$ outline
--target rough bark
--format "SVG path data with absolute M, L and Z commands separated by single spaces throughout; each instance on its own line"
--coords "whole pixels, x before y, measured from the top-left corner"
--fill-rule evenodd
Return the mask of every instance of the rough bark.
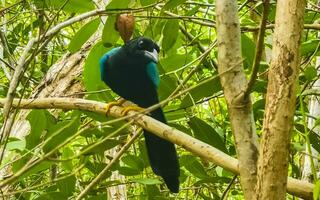
M 303 26 L 303 19 L 305 4 L 305 0 L 278 0 L 277 5 L 275 29 L 273 45 L 272 58 L 271 67 L 269 71 L 269 79 L 267 93 L 266 105 L 260 154 L 258 165 L 258 179 L 255 199 L 259 199 L 278 200 L 285 199 L 287 181 L 289 149 L 291 132 L 293 124 L 293 119 L 295 107 L 296 89 L 299 65 L 299 49 L 301 34 Z
M 252 200 L 254 193 L 253 188 L 255 187 L 257 170 L 256 165 L 258 158 L 258 145 L 256 133 L 255 123 L 252 110 L 250 97 L 245 97 L 244 93 L 247 86 L 247 80 L 243 69 L 241 53 L 240 30 L 239 18 L 237 14 L 237 1 L 231 0 L 217 0 L 216 3 L 217 28 L 218 50 L 218 71 L 221 73 L 230 70 L 228 73 L 223 74 L 220 78 L 226 100 L 227 100 L 228 110 L 230 118 L 232 130 L 236 143 L 237 154 L 239 161 L 240 181 L 244 193 L 245 199 Z

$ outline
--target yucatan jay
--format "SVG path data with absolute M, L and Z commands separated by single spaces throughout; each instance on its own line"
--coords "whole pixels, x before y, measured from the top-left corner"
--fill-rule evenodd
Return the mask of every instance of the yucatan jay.
M 143 37 L 139 37 L 129 41 L 121 47 L 115 48 L 103 55 L 103 56 L 100 60 L 100 66 L 101 78 L 112 90 L 123 98 L 132 102 L 143 108 L 146 108 L 159 102 L 158 98 L 157 89 L 160 81 L 157 67 L 159 48 L 157 44 L 150 39 Z M 180 173 L 178 160 L 176 150 L 174 144 L 159 137 L 145 130 L 144 131 L 144 135 L 150 164 L 154 173 L 162 177 L 170 191 L 176 193 L 179 191 L 179 177 Z M 152 117 L 164 123 L 167 123 L 161 107 L 150 113 Z

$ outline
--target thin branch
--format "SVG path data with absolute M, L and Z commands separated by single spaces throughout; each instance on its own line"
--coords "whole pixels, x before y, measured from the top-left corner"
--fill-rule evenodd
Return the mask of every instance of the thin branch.
M 224 191 L 221 197 L 221 200 L 222 200 L 226 199 L 227 195 L 231 188 L 238 176 L 239 175 L 234 175 L 234 176 L 230 182 L 227 187 Z
M 264 0 L 263 3 L 263 9 L 262 18 L 260 23 L 260 27 L 259 31 L 256 45 L 254 61 L 253 62 L 252 71 L 250 77 L 250 79 L 247 85 L 247 87 L 244 93 L 244 97 L 245 99 L 248 98 L 256 80 L 259 69 L 261 59 L 263 51 L 264 44 L 264 41 L 266 26 L 269 10 L 269 1 L 271 0 Z
M 132 137 L 121 149 L 108 164 L 90 183 L 85 189 L 81 191 L 81 193 L 77 196 L 76 200 L 79 200 L 85 197 L 90 190 L 101 181 L 106 174 L 109 170 L 120 158 L 133 143 L 139 136 L 141 133 L 141 131 L 137 131 Z
M 205 143 L 194 138 L 189 135 L 160 122 L 148 116 L 140 114 L 134 111 L 129 111 L 128 115 L 136 124 L 160 137 L 178 145 L 195 154 L 222 167 L 227 170 L 236 174 L 239 174 L 238 165 L 238 161 L 234 158 Z M 105 103 L 89 100 L 73 98 L 43 98 L 41 99 L 22 99 L 20 105 L 18 103 L 19 99 L 15 99 L 13 102 L 14 107 L 18 106 L 23 109 L 75 109 L 89 111 L 104 115 L 106 114 Z M 304 198 L 311 199 L 314 185 L 310 183 L 288 177 L 288 192 L 297 196 Z M 123 107 L 113 106 L 108 113 L 110 116 L 117 117 L 122 117 Z M 5 99 L 0 99 L 0 106 L 3 106 Z M 0 184 L 3 187 L 3 180 Z

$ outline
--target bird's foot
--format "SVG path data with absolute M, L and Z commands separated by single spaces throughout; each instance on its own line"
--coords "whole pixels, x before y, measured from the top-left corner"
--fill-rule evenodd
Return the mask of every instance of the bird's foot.
M 120 100 L 113 102 L 107 103 L 104 108 L 106 111 L 107 114 L 113 106 L 120 106 L 125 102 L 127 101 L 124 99 L 120 99 Z
M 141 112 L 145 112 L 145 109 L 135 105 L 131 106 L 128 106 L 124 108 L 121 112 L 122 117 L 123 116 L 127 115 L 128 112 L 132 111 Z

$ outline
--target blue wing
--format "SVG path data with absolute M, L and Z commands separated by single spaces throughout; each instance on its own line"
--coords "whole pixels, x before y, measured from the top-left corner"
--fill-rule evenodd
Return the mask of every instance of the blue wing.
M 118 51 L 121 47 L 116 47 L 109 51 L 101 57 L 100 62 L 99 60 L 100 70 L 101 80 L 105 82 L 106 82 L 105 79 L 106 70 L 105 69 L 107 60 Z
M 157 88 L 158 88 L 160 81 L 159 74 L 157 66 L 157 64 L 153 62 L 151 62 L 147 64 L 147 73 L 153 83 L 156 87 Z

